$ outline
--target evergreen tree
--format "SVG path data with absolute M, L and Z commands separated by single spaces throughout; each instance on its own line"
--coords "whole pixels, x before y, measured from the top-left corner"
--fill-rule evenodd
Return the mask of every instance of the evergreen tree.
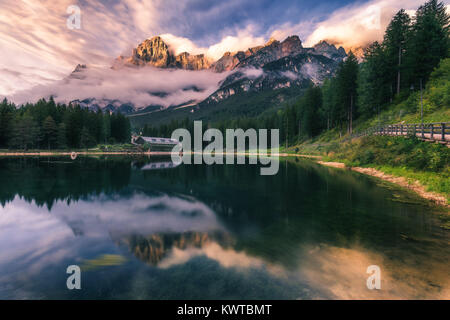
M 301 119 L 301 134 L 310 138 L 320 133 L 321 129 L 319 117 L 319 111 L 322 106 L 322 93 L 320 88 L 315 86 L 311 86 L 306 92 L 304 96 L 300 101 Z
M 449 23 L 450 19 L 447 13 L 445 4 L 436 0 L 430 0 L 417 10 L 412 29 L 410 38 L 408 42 L 407 55 L 407 62 L 409 70 L 409 82 L 417 88 L 420 78 L 426 83 L 432 71 L 438 66 L 441 59 L 448 57 L 449 47 Z
M 338 70 L 336 78 L 337 84 L 337 91 L 338 107 L 341 111 L 340 113 L 341 119 L 345 118 L 347 123 L 347 132 L 351 134 L 353 129 L 353 119 L 355 114 L 356 108 L 355 109 L 357 95 L 357 91 L 358 69 L 359 69 L 358 62 L 354 54 L 350 50 L 350 52 L 347 58 L 340 66 Z
M 389 73 L 390 66 L 388 64 L 386 56 L 386 52 L 381 44 L 375 42 L 365 50 L 364 60 L 361 65 L 358 89 L 358 103 L 359 101 L 361 115 L 365 117 L 369 117 L 379 112 L 383 105 L 390 101 L 392 84 L 390 77 L 386 77 Z
M 13 120 L 12 133 L 10 141 L 10 146 L 14 148 L 19 148 L 25 150 L 27 150 L 35 145 L 36 141 L 37 131 L 38 133 L 38 127 L 36 123 L 30 115 L 26 114 L 22 115 L 16 115 L 15 119 Z
M 58 127 L 57 138 L 57 144 L 58 148 L 63 149 L 67 148 L 66 127 L 65 123 L 61 122 Z
M 80 134 L 80 146 L 83 148 L 88 148 L 93 146 L 94 144 L 95 146 L 95 141 L 93 137 L 90 133 L 87 127 L 83 127 Z
M 335 114 L 336 107 L 335 100 L 336 102 L 335 93 L 334 87 L 336 82 L 332 79 L 325 79 L 325 80 L 322 86 L 322 105 L 319 111 L 320 116 L 322 120 L 323 126 L 329 131 L 333 126 L 333 121 Z
M 7 102 L 6 97 L 0 105 L 0 147 L 7 147 L 9 144 L 9 139 L 11 138 L 13 121 L 14 116 L 15 106 L 12 105 Z
M 49 116 L 44 120 L 43 125 L 43 133 L 44 141 L 47 145 L 48 149 L 49 149 L 54 146 L 57 140 L 57 134 L 58 128 L 55 122 L 51 116 Z
M 401 79 L 403 68 L 403 58 L 406 48 L 407 39 L 410 32 L 411 20 L 409 16 L 403 8 L 394 17 L 388 26 L 384 38 L 383 45 L 386 51 L 385 60 L 389 68 L 384 76 L 384 77 L 388 77 L 387 81 L 390 80 L 393 87 L 395 83 L 395 90 L 397 94 L 400 94 L 402 80 Z

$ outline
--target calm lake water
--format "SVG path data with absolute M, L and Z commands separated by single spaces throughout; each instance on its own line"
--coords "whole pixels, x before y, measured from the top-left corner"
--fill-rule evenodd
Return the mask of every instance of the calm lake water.
M 448 220 L 448 213 L 425 203 L 415 195 L 387 183 L 353 172 L 319 166 L 306 160 L 281 160 L 279 173 L 275 176 L 260 176 L 259 166 L 250 165 L 182 165 L 175 168 L 155 169 L 148 159 L 131 159 L 112 157 L 108 159 L 79 158 L 72 162 L 69 158 L 0 158 L 0 299 L 315 299 L 450 298 L 450 231 L 442 227 Z M 68 290 L 66 268 L 70 265 L 81 266 L 81 290 Z M 372 264 L 381 268 L 381 290 L 369 290 L 366 285 L 367 269 Z

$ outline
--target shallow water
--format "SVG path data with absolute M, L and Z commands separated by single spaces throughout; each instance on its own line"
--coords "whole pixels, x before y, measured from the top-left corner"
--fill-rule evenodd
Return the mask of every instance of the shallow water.
M 442 227 L 449 214 L 404 190 L 388 183 L 353 172 L 319 166 L 306 160 L 282 160 L 277 176 L 260 176 L 259 167 L 251 165 L 182 165 L 175 168 L 154 170 L 148 159 L 135 160 L 117 157 L 106 159 L 79 158 L 74 161 L 63 158 L 34 158 L 0 159 L 0 299 L 319 299 L 450 298 L 449 250 L 449 231 Z M 68 290 L 66 268 L 70 265 L 81 266 L 81 290 Z M 369 265 L 378 265 L 381 271 L 381 290 L 369 290 L 366 285 Z

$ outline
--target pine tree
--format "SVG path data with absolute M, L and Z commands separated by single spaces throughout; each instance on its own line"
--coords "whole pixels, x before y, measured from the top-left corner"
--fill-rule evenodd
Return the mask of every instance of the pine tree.
M 394 17 L 387 28 L 384 38 L 383 46 L 386 48 L 386 61 L 390 69 L 387 75 L 391 77 L 391 81 L 396 84 L 395 86 L 397 94 L 400 94 L 401 86 L 401 77 L 403 66 L 403 56 L 406 49 L 406 43 L 410 32 L 411 20 L 409 16 L 403 8 Z
M 321 128 L 319 117 L 319 111 L 322 106 L 322 92 L 320 88 L 315 86 L 311 86 L 306 92 L 304 96 L 300 101 L 301 119 L 301 134 L 310 138 L 316 135 L 320 132 Z
M 95 143 L 94 139 L 87 128 L 85 127 L 83 127 L 81 131 L 80 138 L 80 146 L 83 148 L 88 148 L 94 145 Z
M 360 111 L 362 116 L 368 117 L 372 116 L 379 111 L 383 105 L 390 101 L 391 97 L 391 88 L 392 83 L 389 74 L 390 67 L 386 57 L 386 51 L 381 44 L 375 42 L 365 50 L 363 63 L 361 64 L 358 91 L 358 100 L 360 107 Z
M 7 147 L 9 143 L 9 140 L 12 134 L 12 124 L 14 116 L 15 107 L 13 105 L 9 104 L 6 97 L 0 105 L 0 147 Z
M 355 114 L 356 108 L 357 88 L 357 84 L 358 74 L 359 68 L 357 59 L 351 50 L 347 58 L 340 66 L 337 72 L 336 80 L 337 82 L 337 95 L 338 103 L 340 111 L 341 119 L 345 118 L 347 123 L 347 132 L 351 134 L 353 130 L 353 119 Z
M 417 10 L 412 29 L 410 38 L 407 49 L 407 62 L 409 70 L 409 82 L 417 87 L 420 79 L 426 82 L 432 72 L 438 65 L 441 59 L 448 57 L 450 45 L 449 34 L 449 24 L 450 18 L 446 11 L 445 4 L 436 0 L 430 0 Z
M 63 123 L 60 123 L 58 127 L 57 138 L 57 144 L 58 148 L 63 149 L 67 148 L 66 127 L 67 126 Z
M 25 114 L 23 115 L 17 115 L 13 121 L 12 133 L 10 141 L 10 147 L 26 150 L 36 144 L 36 138 L 38 131 L 38 127 L 36 123 L 30 115 Z
M 57 139 L 57 134 L 58 128 L 55 122 L 51 116 L 49 116 L 44 120 L 43 125 L 43 131 L 44 143 L 45 141 L 49 150 L 56 143 Z

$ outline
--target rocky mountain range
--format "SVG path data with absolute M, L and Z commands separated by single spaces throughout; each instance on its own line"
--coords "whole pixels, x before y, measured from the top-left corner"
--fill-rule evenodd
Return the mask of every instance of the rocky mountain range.
M 184 52 L 178 55 L 174 55 L 167 44 L 158 35 L 152 38 L 144 41 L 132 50 L 131 56 L 127 57 L 121 56 L 115 60 L 113 68 L 119 68 L 123 66 L 150 66 L 162 68 L 177 68 L 189 70 L 198 70 L 207 69 L 210 67 L 211 63 L 207 57 L 203 54 L 197 55 L 191 55 L 187 52 Z
M 129 101 L 118 101 L 115 97 L 99 100 L 94 98 L 74 101 L 86 107 L 105 109 L 112 112 L 117 111 L 133 115 L 133 119 L 144 123 L 157 121 L 162 122 L 174 118 L 178 118 L 187 116 L 197 118 L 208 118 L 208 108 L 217 112 L 221 104 L 228 108 L 229 102 L 224 103 L 233 96 L 240 97 L 233 100 L 239 104 L 250 96 L 262 93 L 267 97 L 261 110 L 266 109 L 267 106 L 282 102 L 291 96 L 300 95 L 305 88 L 312 84 L 321 84 L 324 80 L 334 74 L 340 62 L 346 58 L 347 54 L 342 47 L 337 48 L 333 45 L 323 41 L 310 48 L 305 48 L 297 35 L 287 37 L 284 41 L 272 39 L 263 45 L 251 48 L 245 51 L 227 52 L 217 61 L 213 61 L 204 54 L 192 55 L 186 52 L 175 55 L 172 49 L 159 35 L 146 40 L 133 49 L 130 56 L 121 56 L 116 59 L 111 68 L 115 70 L 127 70 L 127 68 L 144 68 L 149 67 L 173 70 L 208 71 L 227 75 L 218 85 L 217 90 L 202 100 L 189 100 L 184 103 L 165 107 L 156 105 L 144 106 L 135 105 Z M 78 65 L 69 78 L 83 79 L 83 72 L 88 68 L 84 65 Z M 152 93 L 150 89 L 148 94 L 157 94 L 161 96 L 168 96 L 171 92 L 164 92 Z M 203 89 L 193 86 L 185 89 L 201 91 Z

